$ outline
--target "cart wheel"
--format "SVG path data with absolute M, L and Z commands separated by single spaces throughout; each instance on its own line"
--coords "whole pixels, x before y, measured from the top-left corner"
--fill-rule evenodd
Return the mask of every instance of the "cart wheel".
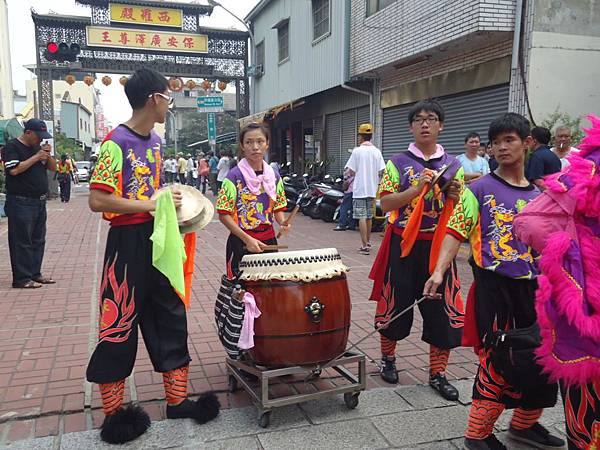
M 350 409 L 354 409 L 358 406 L 360 393 L 358 393 L 348 392 L 344 394 L 344 402 L 346 406 Z
M 265 411 L 261 413 L 259 411 L 258 423 L 261 428 L 265 428 L 269 427 L 270 423 L 271 415 L 272 411 Z
M 229 375 L 228 380 L 228 384 L 229 392 L 233 393 L 234 392 L 238 389 L 238 381 L 233 375 Z

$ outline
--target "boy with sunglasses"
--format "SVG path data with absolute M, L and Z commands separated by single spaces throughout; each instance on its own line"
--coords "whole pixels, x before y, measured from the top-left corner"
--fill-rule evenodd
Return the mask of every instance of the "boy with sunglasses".
M 187 343 L 188 338 L 185 305 L 166 277 L 152 265 L 152 237 L 154 221 L 150 213 L 155 210 L 156 204 L 150 197 L 161 185 L 160 177 L 162 158 L 161 139 L 153 130 L 156 123 L 164 123 L 168 107 L 172 102 L 165 77 L 153 70 L 139 69 L 126 83 L 125 92 L 133 110 L 132 118 L 112 131 L 103 142 L 95 169 L 90 181 L 89 205 L 92 211 L 101 212 L 111 225 L 108 235 L 101 284 L 99 341 L 87 367 L 87 381 L 99 384 L 105 418 L 100 435 L 105 442 L 120 444 L 135 439 L 146 431 L 151 420 L 140 406 L 123 407 L 125 380 L 131 373 L 135 362 L 138 342 L 138 325 L 141 330 L 154 370 L 162 374 L 167 403 L 166 412 L 167 418 L 193 418 L 199 423 L 204 423 L 218 416 L 219 403 L 214 394 L 203 394 L 195 403 L 187 398 L 187 382 L 190 358 Z M 181 193 L 173 192 L 175 207 L 181 206 Z

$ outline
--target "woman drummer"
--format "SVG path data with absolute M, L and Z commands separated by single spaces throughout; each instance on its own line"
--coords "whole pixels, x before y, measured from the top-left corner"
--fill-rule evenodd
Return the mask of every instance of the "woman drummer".
M 232 168 L 223 182 L 217 198 L 216 207 L 220 220 L 230 232 L 226 247 L 227 276 L 231 279 L 239 275 L 239 263 L 245 253 L 262 253 L 268 245 L 277 245 L 275 230 L 273 226 L 275 220 L 279 225 L 281 232 L 287 232 L 291 226 L 285 222 L 284 212 L 287 202 L 281 177 L 276 171 L 263 160 L 269 148 L 269 131 L 263 124 L 251 123 L 242 128 L 239 135 L 239 144 L 243 158 L 239 162 L 236 167 Z

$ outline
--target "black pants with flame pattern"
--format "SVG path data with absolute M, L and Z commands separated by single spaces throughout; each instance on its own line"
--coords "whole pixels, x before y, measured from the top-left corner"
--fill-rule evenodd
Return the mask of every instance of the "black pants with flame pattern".
M 476 266 L 471 262 L 473 268 L 475 288 L 475 316 L 479 336 L 483 341 L 486 335 L 499 330 L 526 328 L 534 324 L 537 319 L 535 308 L 535 292 L 537 288 L 537 281 L 533 280 L 508 278 Z M 557 400 L 558 387 L 556 383 L 549 383 L 545 377 L 534 380 L 522 380 L 521 384 L 517 386 L 510 385 L 498 372 L 494 366 L 489 355 L 489 350 L 481 349 L 479 355 L 480 363 L 473 387 L 473 399 L 486 400 L 504 404 L 507 409 L 519 407 L 529 410 L 554 406 Z
M 378 302 L 375 318 L 375 324 L 384 323 L 422 297 L 423 288 L 429 277 L 429 258 L 431 247 L 431 241 L 425 240 L 417 240 L 410 254 L 406 258 L 401 258 L 401 236 L 392 233 L 391 239 L 389 265 L 385 276 L 382 295 Z M 456 263 L 454 261 L 451 268 L 447 271 L 444 282 L 440 288 L 442 299 L 427 299 L 420 303 L 418 307 L 423 318 L 422 340 L 441 349 L 450 349 L 460 346 L 464 321 L 464 308 L 461 295 Z M 414 310 L 410 310 L 394 321 L 379 333 L 391 340 L 397 341 L 406 338 L 410 333 L 412 327 Z
M 587 384 L 579 386 L 577 385 L 568 386 L 561 382 L 561 393 L 563 401 L 565 416 L 565 422 L 568 440 L 568 446 L 569 450 L 582 449 L 590 449 L 599 448 L 600 444 L 600 380 L 594 380 Z
M 144 342 L 155 371 L 165 372 L 189 365 L 190 359 L 187 344 L 188 335 L 185 306 L 170 284 L 167 278 L 152 266 L 152 244 L 150 237 L 153 231 L 153 220 L 140 224 L 111 227 L 108 234 L 100 292 L 99 341 L 87 367 L 87 381 L 101 384 L 122 380 L 131 374 L 135 362 L 138 345 L 138 325 L 141 330 Z

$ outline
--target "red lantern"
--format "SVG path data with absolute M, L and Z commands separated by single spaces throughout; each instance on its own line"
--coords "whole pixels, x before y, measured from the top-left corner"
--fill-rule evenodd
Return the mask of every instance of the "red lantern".
M 124 87 L 128 80 L 128 77 L 124 76 L 122 76 L 119 80 L 120 84 Z
M 211 89 L 212 85 L 211 81 L 208 80 L 204 80 L 202 83 L 202 85 L 203 89 L 207 91 Z
M 105 75 L 102 79 L 102 83 L 106 86 L 109 86 L 112 82 L 112 80 L 110 76 Z
M 193 80 L 191 79 L 186 82 L 186 86 L 189 90 L 193 90 L 197 85 L 197 83 Z
M 168 79 L 169 88 L 173 91 L 178 92 L 182 90 L 184 85 L 183 81 L 181 78 L 177 77 L 172 77 Z
M 218 84 L 219 90 L 224 92 L 227 87 L 228 83 L 224 81 L 220 81 Z
M 73 85 L 75 83 L 76 79 L 74 75 L 70 74 L 65 77 L 65 80 L 69 85 Z
M 93 85 L 94 81 L 94 77 L 90 75 L 88 75 L 83 78 L 84 83 L 89 86 Z

